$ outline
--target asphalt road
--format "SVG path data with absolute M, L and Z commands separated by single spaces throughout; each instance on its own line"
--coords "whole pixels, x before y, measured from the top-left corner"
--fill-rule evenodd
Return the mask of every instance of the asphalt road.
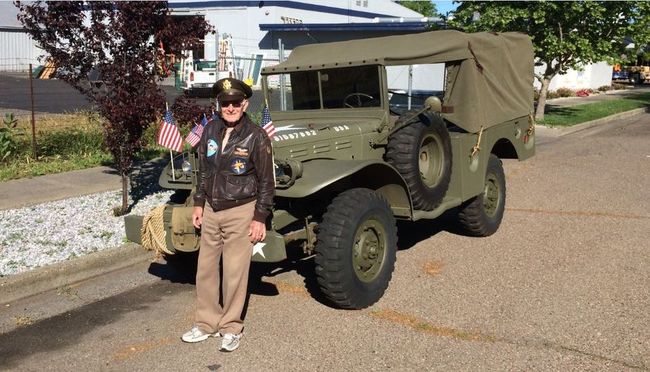
M 58 114 L 92 109 L 93 105 L 84 96 L 61 80 L 55 79 L 44 80 L 34 79 L 33 83 L 34 111 L 38 114 Z M 32 98 L 28 73 L 16 73 L 0 72 L 0 112 L 12 112 L 17 115 L 31 115 Z M 170 106 L 183 93 L 172 86 L 161 86 Z M 253 112 L 262 110 L 263 97 L 261 93 L 256 92 L 251 99 L 251 108 Z M 192 96 L 199 105 L 210 106 L 212 100 L 203 94 L 202 96 Z
M 489 238 L 471 238 L 458 235 L 451 220 L 399 224 L 399 249 L 393 280 L 383 298 L 368 310 L 340 311 L 324 305 L 314 288 L 313 262 L 308 260 L 275 265 L 254 265 L 242 347 L 231 355 L 218 352 L 219 339 L 211 339 L 198 344 L 183 344 L 179 337 L 192 323 L 194 308 L 194 287 L 190 276 L 183 276 L 167 264 L 155 262 L 133 266 L 79 284 L 15 302 L 0 310 L 0 369 L 28 371 L 46 369 L 52 370 L 269 371 L 374 371 L 539 370 L 622 371 L 650 370 L 650 254 L 647 238 L 650 234 L 650 202 L 646 194 L 650 179 L 650 113 L 563 135 L 551 129 L 538 130 L 538 155 L 527 162 L 505 161 L 508 187 L 507 211 L 499 232 Z

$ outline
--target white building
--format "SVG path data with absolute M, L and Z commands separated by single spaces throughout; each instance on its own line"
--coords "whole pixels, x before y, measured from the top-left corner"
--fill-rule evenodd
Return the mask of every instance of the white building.
M 38 56 L 44 53 L 38 48 L 29 35 L 25 32 L 17 18 L 18 10 L 12 2 L 6 2 L 0 1 L 0 71 L 28 71 L 30 62 L 35 66 L 39 66 Z
M 570 69 L 566 74 L 560 75 L 556 75 L 551 81 L 549 87 L 549 91 L 554 91 L 560 88 L 568 88 L 573 90 L 586 89 L 597 89 L 602 86 L 608 86 L 612 84 L 612 65 L 605 62 L 599 62 L 591 64 L 586 64 L 582 70 L 576 70 Z M 535 72 L 540 75 L 544 70 L 546 66 L 535 66 Z M 541 84 L 536 80 L 534 86 L 539 89 Z
M 259 73 L 262 67 L 278 63 L 282 54 L 285 58 L 293 48 L 299 45 L 426 31 L 434 20 L 421 17 L 422 15 L 389 0 L 327 0 L 299 1 L 195 1 L 173 0 L 169 5 L 173 16 L 198 16 L 203 17 L 218 30 L 215 35 L 206 35 L 204 48 L 195 54 L 207 59 L 217 60 L 219 56 L 219 43 L 229 38 L 232 49 L 230 60 L 234 62 L 237 77 L 243 79 L 250 78 L 255 84 L 259 84 Z

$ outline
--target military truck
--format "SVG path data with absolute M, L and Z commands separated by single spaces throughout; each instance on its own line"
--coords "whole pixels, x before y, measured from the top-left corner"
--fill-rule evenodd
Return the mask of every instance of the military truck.
M 435 219 L 447 210 L 456 209 L 459 223 L 470 236 L 488 236 L 496 232 L 502 220 L 506 199 L 506 183 L 501 158 L 527 159 L 534 155 L 535 133 L 531 114 L 533 109 L 533 52 L 530 37 L 519 33 L 465 33 L 447 30 L 407 35 L 298 46 L 283 63 L 262 69 L 262 86 L 277 132 L 272 141 L 276 168 L 276 193 L 273 213 L 267 222 L 267 239 L 253 248 L 253 261 L 278 262 L 287 258 L 287 249 L 299 249 L 303 255 L 313 255 L 320 290 L 336 307 L 357 309 L 364 308 L 379 300 L 390 282 L 396 258 L 398 235 L 395 220 Z M 167 188 L 187 190 L 188 195 L 184 202 L 166 204 L 161 217 L 165 232 L 163 248 L 171 253 L 199 250 L 198 233 L 191 224 L 192 199 L 189 194 L 196 184 L 196 156 L 190 153 L 178 157 L 160 176 L 160 184 Z M 387 67 L 444 63 L 444 90 L 399 113 L 391 110 Z M 128 238 L 139 243 L 142 218 L 134 215 L 126 221 Z

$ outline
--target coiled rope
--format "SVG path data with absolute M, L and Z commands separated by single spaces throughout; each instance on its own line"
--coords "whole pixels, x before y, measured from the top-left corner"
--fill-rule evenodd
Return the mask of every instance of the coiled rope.
M 156 252 L 156 257 L 160 257 L 163 254 L 173 255 L 174 253 L 167 248 L 166 241 L 166 232 L 164 228 L 163 216 L 165 208 L 164 204 L 153 209 L 144 217 L 141 232 L 141 240 L 143 248 Z

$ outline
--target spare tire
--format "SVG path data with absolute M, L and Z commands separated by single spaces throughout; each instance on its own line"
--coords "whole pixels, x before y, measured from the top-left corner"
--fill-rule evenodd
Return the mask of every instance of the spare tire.
M 397 129 L 389 138 L 386 156 L 388 162 L 395 167 L 402 176 L 407 184 L 410 191 L 414 209 L 429 211 L 440 205 L 447 190 L 451 179 L 452 164 L 451 143 L 449 132 L 443 119 L 436 112 L 428 112 L 418 113 L 416 109 L 403 113 L 395 124 Z

